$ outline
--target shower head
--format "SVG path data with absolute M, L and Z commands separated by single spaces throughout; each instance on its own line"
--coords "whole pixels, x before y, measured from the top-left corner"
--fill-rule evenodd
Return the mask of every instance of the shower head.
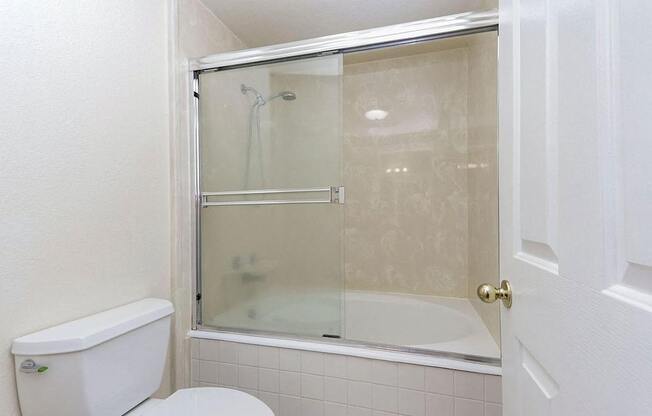
M 256 99 L 255 106 L 263 106 L 268 102 L 277 98 L 281 98 L 286 101 L 292 101 L 296 99 L 296 94 L 291 91 L 283 91 L 273 95 L 265 99 L 260 92 L 258 92 L 255 88 L 248 86 L 244 84 L 241 84 L 240 89 L 242 94 L 247 94 L 248 92 L 252 92 Z
M 292 101 L 296 99 L 296 95 L 295 93 L 290 91 L 287 91 L 282 93 L 282 98 L 287 101 Z
M 276 94 L 270 97 L 268 100 L 269 101 L 279 97 L 286 101 L 292 101 L 296 99 L 296 93 L 295 93 L 291 91 L 283 91 L 281 92 Z

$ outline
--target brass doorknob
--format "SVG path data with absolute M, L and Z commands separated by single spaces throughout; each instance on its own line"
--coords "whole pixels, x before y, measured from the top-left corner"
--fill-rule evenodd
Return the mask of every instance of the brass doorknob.
M 499 299 L 502 300 L 503 304 L 506 308 L 510 308 L 512 305 L 512 290 L 509 281 L 503 280 L 501 283 L 501 287 L 497 288 L 492 285 L 488 284 L 484 284 L 480 285 L 477 289 L 477 295 L 483 302 L 488 303 L 492 303 Z

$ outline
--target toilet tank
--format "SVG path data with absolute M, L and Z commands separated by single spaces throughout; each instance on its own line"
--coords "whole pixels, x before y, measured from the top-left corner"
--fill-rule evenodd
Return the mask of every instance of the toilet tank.
M 154 393 L 160 386 L 165 365 L 170 333 L 170 322 L 173 311 L 172 304 L 166 300 L 149 298 L 15 339 L 12 345 L 20 406 L 23 416 L 121 416 Z

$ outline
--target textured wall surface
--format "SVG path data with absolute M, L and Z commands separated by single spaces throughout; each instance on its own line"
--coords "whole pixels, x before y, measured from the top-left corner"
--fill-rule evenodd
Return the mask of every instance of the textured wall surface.
M 201 339 L 192 339 L 192 386 L 225 386 L 242 390 L 263 400 L 274 412 L 276 416 L 342 416 L 346 415 L 381 416 L 500 416 L 502 412 L 502 399 L 501 376 L 496 376 L 348 356 Z
M 2 97 L 0 104 L 0 258 L 0 415 L 11 416 L 19 415 L 14 379 L 13 358 L 9 351 L 12 338 L 149 296 L 170 297 L 168 35 L 167 25 L 168 5 L 165 1 L 120 0 L 116 1 L 70 1 L 45 4 L 38 2 L 4 2 L 0 14 L 0 48 L 6 55 L 0 62 Z
M 496 339 L 499 335 L 498 307 L 478 303 L 475 291 L 480 283 L 498 281 L 498 202 L 497 175 L 496 34 L 489 33 L 409 47 L 383 50 L 348 56 L 344 73 L 344 172 L 347 193 L 345 255 L 347 288 L 460 297 L 469 297 Z M 364 113 L 371 109 L 381 109 L 389 112 L 385 120 L 367 120 Z
M 468 249 L 467 122 L 468 66 L 467 48 L 458 48 L 345 65 L 344 78 L 344 176 L 347 194 L 345 242 L 346 284 L 349 289 L 382 291 L 445 296 L 465 297 L 467 292 Z M 384 120 L 368 120 L 364 112 L 378 108 L 389 113 Z
M 499 346 L 500 344 L 500 313 L 499 304 L 483 304 L 476 296 L 476 288 L 483 283 L 499 284 L 498 221 L 498 200 L 497 119 L 497 37 L 494 32 L 472 36 L 469 43 L 468 146 L 468 226 L 469 237 L 468 288 L 468 297 Z

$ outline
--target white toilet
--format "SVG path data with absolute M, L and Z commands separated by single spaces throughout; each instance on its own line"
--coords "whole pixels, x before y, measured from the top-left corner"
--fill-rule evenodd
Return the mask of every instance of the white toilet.
M 169 301 L 158 299 L 145 299 L 140 301 L 34 333 L 14 340 L 11 351 L 15 356 L 15 369 L 22 416 L 273 416 L 273 412 L 260 400 L 246 393 L 226 388 L 193 388 L 179 390 L 164 400 L 148 399 L 160 386 L 165 365 L 170 332 L 170 324 L 173 307 Z

